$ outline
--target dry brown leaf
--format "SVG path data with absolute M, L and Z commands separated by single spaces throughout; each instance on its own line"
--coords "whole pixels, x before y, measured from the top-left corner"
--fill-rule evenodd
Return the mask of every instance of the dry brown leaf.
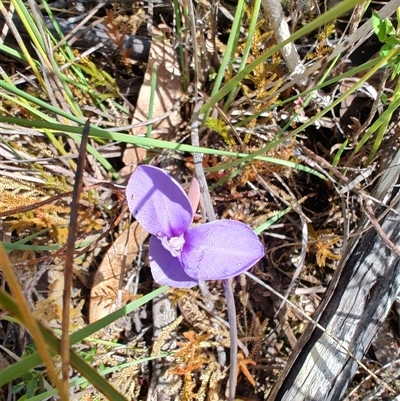
M 127 246 L 126 255 L 126 266 L 131 265 L 148 234 L 136 221 L 116 239 L 105 255 L 96 273 L 90 295 L 89 322 L 92 323 L 107 315 L 115 309 L 115 302 L 117 298 L 117 294 L 122 266 L 123 265 L 125 249 Z
M 140 90 L 138 99 L 132 121 L 132 125 L 149 121 L 149 111 L 151 95 L 151 87 L 152 73 L 156 68 L 156 82 L 152 114 L 152 119 L 159 119 L 152 124 L 152 138 L 159 138 L 168 139 L 168 136 L 181 121 L 180 110 L 179 103 L 183 97 L 183 93 L 181 87 L 181 74 L 179 62 L 176 52 L 172 44 L 162 37 L 162 33 L 156 30 L 153 35 L 148 64 L 143 83 Z M 139 149 L 132 146 L 128 146 L 124 153 L 123 160 L 124 164 L 136 166 L 141 161 L 145 159 L 145 150 L 140 148 Z M 144 135 L 147 131 L 147 126 L 143 126 L 131 129 L 132 135 Z

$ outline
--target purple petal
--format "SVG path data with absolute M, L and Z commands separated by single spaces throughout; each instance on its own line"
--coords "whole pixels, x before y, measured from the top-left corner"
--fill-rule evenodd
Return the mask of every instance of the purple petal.
M 150 265 L 153 278 L 155 282 L 161 285 L 166 285 L 181 288 L 191 288 L 199 283 L 195 280 L 187 275 L 184 270 L 181 263 L 177 257 L 173 257 L 169 251 L 164 248 L 160 240 L 156 236 L 151 236 L 149 243 L 149 247 Z
M 245 271 L 255 264 L 258 260 L 264 256 L 264 248 L 254 232 L 247 226 L 241 222 L 228 220 L 220 220 L 197 226 L 189 230 L 185 235 L 185 243 L 181 255 L 181 259 L 185 272 L 194 279 L 211 280 L 218 280 L 233 277 Z
M 162 170 L 152 166 L 145 165 L 138 166 L 131 176 L 126 188 L 126 195 L 129 208 L 132 214 L 138 221 L 142 225 L 145 230 L 154 235 L 173 237 L 178 237 L 188 229 L 192 221 L 193 215 L 192 208 L 189 199 L 180 185 L 170 176 Z

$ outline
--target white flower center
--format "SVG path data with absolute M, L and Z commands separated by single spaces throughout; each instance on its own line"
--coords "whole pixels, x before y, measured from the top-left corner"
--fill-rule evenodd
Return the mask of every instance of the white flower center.
M 165 249 L 166 249 L 170 252 L 173 257 L 177 257 L 180 256 L 185 240 L 183 234 L 181 236 L 177 237 L 171 237 L 169 240 L 166 236 L 161 238 L 160 237 L 161 242 Z

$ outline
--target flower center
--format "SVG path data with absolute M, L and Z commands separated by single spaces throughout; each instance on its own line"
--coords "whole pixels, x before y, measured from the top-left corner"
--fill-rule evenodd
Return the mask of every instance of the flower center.
M 173 257 L 176 257 L 180 256 L 185 240 L 183 234 L 178 237 L 172 237 L 169 239 L 165 236 L 161 238 L 160 237 L 161 242 L 165 249 L 166 249 L 170 252 Z

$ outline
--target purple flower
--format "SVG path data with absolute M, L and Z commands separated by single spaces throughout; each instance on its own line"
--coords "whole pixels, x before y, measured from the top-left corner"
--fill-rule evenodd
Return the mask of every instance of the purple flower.
M 254 232 L 247 226 L 241 222 L 229 220 L 221 220 L 195 226 L 191 228 L 194 213 L 189 198 L 179 184 L 170 176 L 162 170 L 152 166 L 144 165 L 136 168 L 129 181 L 126 190 L 126 195 L 129 208 L 132 214 L 143 227 L 151 234 L 149 249 L 150 266 L 154 280 L 159 284 L 177 287 L 192 287 L 198 284 L 199 280 L 221 280 L 236 276 L 248 269 L 264 256 L 264 248 Z

